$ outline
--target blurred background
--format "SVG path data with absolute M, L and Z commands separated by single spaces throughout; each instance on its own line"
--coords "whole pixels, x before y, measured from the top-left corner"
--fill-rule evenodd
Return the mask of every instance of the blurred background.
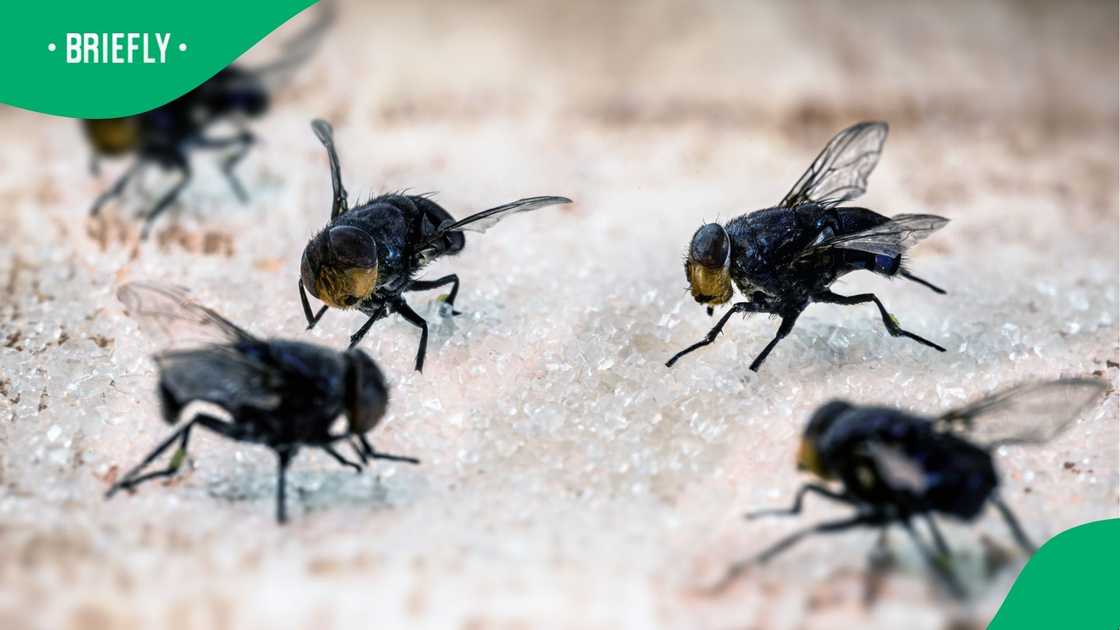
M 1108 398 L 1063 437 L 1042 449 L 1009 448 L 997 453 L 1008 499 L 1036 539 L 1119 512 L 1117 407 L 1120 253 L 1118 198 L 1118 11 L 1116 2 L 647 2 L 342 2 L 330 35 L 253 129 L 262 140 L 239 169 L 252 201 L 239 205 L 210 155 L 194 156 L 195 180 L 144 243 L 135 216 L 174 180 L 154 169 L 93 222 L 86 209 L 127 163 L 105 163 L 96 178 L 77 122 L 0 108 L 0 527 L 0 627 L 9 628 L 545 628 L 980 628 L 993 615 L 1023 562 L 997 517 L 948 528 L 973 599 L 960 605 L 940 593 L 903 535 L 891 537 L 896 566 L 884 577 L 866 571 L 874 532 L 809 541 L 716 598 L 697 594 L 730 563 L 837 509 L 813 503 L 798 520 L 746 524 L 741 512 L 788 502 L 800 481 L 792 461 L 797 436 L 813 407 L 836 396 L 932 413 L 1020 380 L 1095 373 L 1114 384 Z M 410 372 L 417 333 L 397 318 L 380 324 L 364 345 L 391 376 L 390 419 L 370 437 L 378 447 L 423 458 L 417 469 L 386 466 L 359 478 L 315 453 L 295 462 L 291 525 L 272 523 L 272 454 L 203 435 L 192 446 L 195 466 L 182 478 L 106 502 L 100 496 L 120 468 L 133 465 L 163 434 L 153 393 L 155 351 L 112 297 L 119 281 L 146 280 L 184 285 L 234 321 L 262 335 L 304 336 L 295 285 L 301 248 L 329 216 L 329 181 L 324 157 L 307 124 L 315 116 L 333 122 L 350 199 L 393 190 L 430 191 L 456 217 L 524 196 L 559 193 L 577 203 L 510 219 L 429 271 L 460 273 L 462 319 L 439 321 L 429 293 L 412 302 L 434 325 L 425 374 Z M 874 290 L 907 327 L 950 348 L 945 356 L 885 335 L 871 309 L 814 306 L 756 376 L 745 367 L 777 327 L 764 317 L 732 321 L 718 343 L 667 372 L 663 360 L 704 334 L 711 322 L 686 294 L 680 259 L 697 225 L 776 204 L 835 131 L 863 119 L 889 121 L 892 133 L 862 204 L 885 214 L 929 211 L 953 222 L 914 251 L 914 270 L 951 291 L 947 297 L 857 274 L 838 287 L 845 293 Z M 331 313 L 309 337 L 338 348 L 362 320 L 357 314 Z M 244 57 L 251 64 L 309 17 L 302 14 Z

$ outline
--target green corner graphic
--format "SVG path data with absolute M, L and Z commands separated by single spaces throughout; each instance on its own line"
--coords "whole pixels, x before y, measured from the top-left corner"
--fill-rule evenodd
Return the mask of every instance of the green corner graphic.
M 1109 519 L 1078 526 L 1055 536 L 1039 549 L 1023 569 L 989 627 L 990 630 L 1012 630 L 1037 629 L 1117 630 L 1120 626 L 1120 519 Z
M 68 0 L 61 2 L 11 2 L 4 7 L 2 21 L 8 25 L 0 42 L 0 58 L 5 59 L 3 78 L 0 82 L 0 103 L 49 114 L 83 118 L 102 118 L 126 116 L 153 109 L 178 97 L 208 79 L 293 16 L 315 3 L 311 0 L 226 1 L 206 0 L 170 3 L 129 0 L 106 2 Z M 82 63 L 68 62 L 76 57 L 73 45 L 78 37 L 93 48 Z M 133 62 L 105 63 L 106 58 L 128 59 L 130 33 L 136 35 L 131 39 Z M 116 40 L 120 47 L 114 51 L 113 32 L 124 35 Z

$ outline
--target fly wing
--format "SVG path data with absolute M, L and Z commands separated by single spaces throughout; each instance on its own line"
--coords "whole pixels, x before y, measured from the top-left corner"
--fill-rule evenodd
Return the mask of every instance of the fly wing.
M 260 66 L 250 68 L 250 72 L 263 83 L 269 93 L 274 93 L 281 89 L 290 81 L 296 70 L 311 58 L 323 40 L 334 21 L 337 13 L 334 0 L 322 0 L 307 12 L 312 15 L 310 22 L 299 32 L 281 44 L 279 53 L 274 59 Z
M 204 401 L 218 405 L 231 413 L 249 407 L 264 411 L 275 410 L 282 402 L 281 396 L 277 392 L 283 391 L 283 373 L 228 346 L 214 345 L 190 350 L 173 350 L 161 353 L 155 357 L 160 370 L 160 383 L 182 404 L 192 401 Z
M 1047 442 L 1068 427 L 1108 387 L 1104 381 L 1084 378 L 1073 378 L 1047 382 L 1023 384 L 991 395 L 959 408 L 948 411 L 935 420 L 940 429 L 966 434 L 978 442 L 992 447 L 1007 444 L 1039 444 Z
M 815 203 L 828 207 L 859 197 L 865 192 L 869 175 L 877 164 L 888 133 L 888 125 L 884 122 L 862 122 L 843 130 L 834 136 L 780 203 L 781 207 L 793 208 L 806 203 Z
M 802 258 L 829 249 L 843 249 L 861 251 L 893 257 L 904 253 L 919 242 L 946 225 L 949 220 L 940 216 L 923 214 L 903 214 L 897 215 L 887 222 L 860 232 L 829 237 L 803 251 L 798 258 Z
M 211 309 L 200 305 L 191 300 L 187 291 L 179 287 L 167 287 L 141 283 L 128 283 L 118 288 L 117 297 L 125 307 L 127 313 L 136 320 L 144 331 L 159 338 L 169 347 L 181 347 L 205 344 L 256 344 L 262 342 L 246 331 L 227 320 Z
M 430 240 L 436 240 L 449 232 L 456 231 L 471 231 L 481 233 L 486 231 L 511 214 L 530 211 L 552 205 L 571 203 L 571 200 L 565 197 L 553 196 L 540 196 L 536 197 L 525 198 L 471 215 L 461 220 L 452 222 L 448 221 L 439 226 L 435 234 Z
M 419 249 L 419 258 L 424 259 L 430 245 L 437 242 L 450 232 L 463 231 L 469 231 L 481 233 L 486 231 L 508 216 L 517 213 L 526 212 L 553 205 L 572 203 L 569 198 L 558 196 L 539 196 L 522 199 L 493 208 L 479 212 L 457 221 L 446 221 L 442 223 Z
M 139 283 L 128 283 L 119 288 L 117 294 L 130 316 L 136 319 L 145 332 L 160 339 L 168 349 L 156 355 L 155 359 L 160 369 L 160 381 L 182 405 L 194 400 L 211 402 L 231 412 L 247 406 L 269 411 L 279 405 L 283 382 L 283 373 L 260 358 L 266 356 L 267 344 L 219 315 L 213 310 L 195 303 L 184 289 Z
M 911 493 L 919 497 L 923 495 L 929 486 L 926 471 L 912 458 L 896 446 L 880 442 L 871 442 L 865 445 L 864 452 L 874 463 L 879 478 L 894 491 Z

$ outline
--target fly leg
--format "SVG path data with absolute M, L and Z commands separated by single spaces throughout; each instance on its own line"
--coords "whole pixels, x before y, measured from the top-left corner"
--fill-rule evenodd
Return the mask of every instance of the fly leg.
M 936 293 L 941 294 L 946 294 L 945 290 L 927 281 L 912 274 L 905 269 L 899 269 L 898 275 L 909 280 L 927 287 Z
M 764 564 L 805 538 L 814 534 L 836 533 L 865 525 L 880 525 L 886 523 L 886 517 L 878 512 L 870 512 L 847 518 L 829 521 L 798 530 L 780 540 L 753 557 L 736 563 L 731 566 L 722 579 L 710 588 L 711 593 L 717 593 L 723 590 L 731 583 L 753 566 Z
M 358 439 L 363 451 L 363 459 L 381 459 L 406 463 L 416 464 L 420 464 L 420 460 L 412 457 L 395 455 L 377 452 L 372 447 L 366 439 L 364 435 L 359 435 Z
M 800 514 L 805 495 L 811 492 L 825 498 L 851 505 L 855 505 L 855 500 L 845 494 L 835 492 L 817 484 L 805 483 L 798 491 L 791 506 L 784 509 L 769 509 L 750 512 L 743 515 L 746 520 L 753 520 L 761 517 L 776 516 L 790 516 Z
M 946 558 L 950 558 L 952 554 L 948 545 L 932 515 L 927 513 L 923 516 L 934 542 L 934 544 L 939 554 Z
M 235 139 L 238 149 L 224 160 L 221 167 L 222 171 L 234 192 L 242 203 L 248 203 L 248 195 L 240 181 L 234 172 L 234 170 L 239 163 L 246 155 L 254 143 L 256 139 L 250 132 L 243 130 Z
M 141 232 L 141 239 L 147 239 L 153 223 L 177 198 L 183 189 L 191 179 L 191 170 L 186 158 L 181 152 L 177 151 L 169 157 L 171 165 L 181 173 L 181 179 L 161 197 L 147 216 Z
M 311 330 L 316 326 L 318 322 L 328 309 L 328 307 L 325 303 L 316 314 L 312 314 L 310 304 L 301 278 L 298 283 L 301 303 L 308 325 L 306 330 Z
M 666 366 L 670 368 L 682 357 L 698 349 L 708 345 L 714 342 L 728 321 L 734 314 L 742 312 L 767 312 L 763 306 L 754 302 L 738 302 L 733 305 L 720 319 L 717 323 L 707 334 L 704 339 L 691 345 L 673 356 L 667 361 Z
M 276 501 L 277 517 L 278 523 L 283 524 L 287 522 L 286 498 L 286 482 L 287 470 L 293 458 L 297 451 L 294 447 L 278 447 L 276 451 L 278 458 L 278 475 Z
M 180 468 L 187 455 L 187 449 L 191 430 L 197 419 L 193 419 L 168 437 L 147 455 L 141 463 L 132 469 L 110 487 L 105 496 L 106 500 L 122 489 L 131 490 L 141 483 L 156 478 L 173 476 Z M 167 468 L 145 474 L 139 474 L 176 441 L 180 443 Z
M 351 435 L 347 442 L 348 444 L 360 460 L 362 465 L 368 464 L 368 460 L 361 443 L 357 437 Z
M 388 315 L 388 311 L 382 306 L 372 313 L 364 324 L 351 336 L 348 350 L 357 346 L 368 332 L 373 324 Z M 313 322 L 310 326 L 314 326 Z
M 230 146 L 236 146 L 236 150 L 222 161 L 221 169 L 234 193 L 242 203 L 248 203 L 248 195 L 234 171 L 239 162 L 244 158 L 256 140 L 255 136 L 247 130 L 242 130 L 234 137 L 213 139 L 203 138 L 196 141 L 197 145 L 203 148 L 221 149 Z
M 863 601 L 865 606 L 870 606 L 877 600 L 881 591 L 884 577 L 894 567 L 894 559 L 887 545 L 887 527 L 882 526 L 875 544 L 868 556 L 868 569 L 864 586 Z
M 415 370 L 422 373 L 426 351 L 428 335 L 428 329 L 427 322 L 419 315 L 402 299 L 394 303 L 393 309 L 397 312 L 408 322 L 421 329 L 421 334 L 419 346 L 416 357 Z
M 108 190 L 99 195 L 90 208 L 90 216 L 97 216 L 101 210 L 102 206 L 110 200 L 121 195 L 129 181 L 139 172 L 145 164 L 143 159 L 139 158 L 120 176 Z M 95 156 L 93 164 L 97 164 Z
M 989 500 L 998 510 L 1010 529 L 1018 545 L 1029 555 L 1033 555 L 1037 548 L 1026 534 L 1015 515 L 1005 503 L 996 495 L 992 495 Z
M 890 335 L 897 337 L 907 337 L 927 346 L 942 352 L 946 351 L 944 347 L 901 328 L 879 299 L 873 294 L 869 293 L 850 296 L 842 296 L 827 290 L 813 297 L 815 302 L 845 305 L 851 305 L 872 302 L 878 307 L 884 324 Z
M 801 312 L 799 309 L 798 311 L 790 311 L 782 315 L 781 323 L 779 329 L 774 337 L 754 360 L 750 366 L 751 371 L 757 372 L 761 365 L 768 355 L 777 344 L 791 332 Z
M 407 291 L 421 291 L 433 289 L 450 284 L 453 286 L 444 303 L 450 309 L 450 314 L 454 317 L 462 313 L 454 309 L 454 304 L 460 285 L 460 280 L 456 274 L 449 274 L 449 275 L 433 280 L 428 281 L 422 280 L 415 281 L 410 284 Z M 441 306 L 441 314 L 443 309 Z
M 321 448 L 340 464 L 354 469 L 356 473 L 361 474 L 363 471 L 363 466 L 360 464 L 347 459 L 339 453 L 329 444 L 325 444 Z
M 963 599 L 967 593 L 951 569 L 948 556 L 939 556 L 921 537 L 908 520 L 903 519 L 900 522 L 916 545 L 924 559 L 950 593 L 959 599 Z

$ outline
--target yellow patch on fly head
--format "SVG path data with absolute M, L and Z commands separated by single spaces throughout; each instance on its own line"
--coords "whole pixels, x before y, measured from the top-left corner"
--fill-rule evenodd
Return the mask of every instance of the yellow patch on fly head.
M 329 267 L 322 267 L 316 281 L 316 293 L 320 300 L 334 308 L 341 309 L 350 308 L 372 295 L 376 288 L 378 276 L 378 267 L 340 269 Z
M 807 439 L 802 439 L 797 454 L 797 466 L 799 470 L 807 471 L 822 479 L 829 479 L 833 477 L 824 466 L 818 451 L 813 443 Z
M 98 152 L 107 155 L 115 155 L 124 153 L 137 147 L 140 135 L 139 122 L 135 117 L 127 117 L 123 118 L 85 120 L 85 133 Z
M 733 295 L 733 290 L 729 270 L 725 267 L 712 268 L 689 260 L 686 264 L 687 276 L 690 284 L 690 288 L 693 298 L 708 304 L 718 305 L 728 302 Z
M 856 468 L 856 476 L 859 483 L 865 488 L 870 489 L 874 487 L 876 483 L 876 476 L 873 470 L 869 466 L 861 465 Z

